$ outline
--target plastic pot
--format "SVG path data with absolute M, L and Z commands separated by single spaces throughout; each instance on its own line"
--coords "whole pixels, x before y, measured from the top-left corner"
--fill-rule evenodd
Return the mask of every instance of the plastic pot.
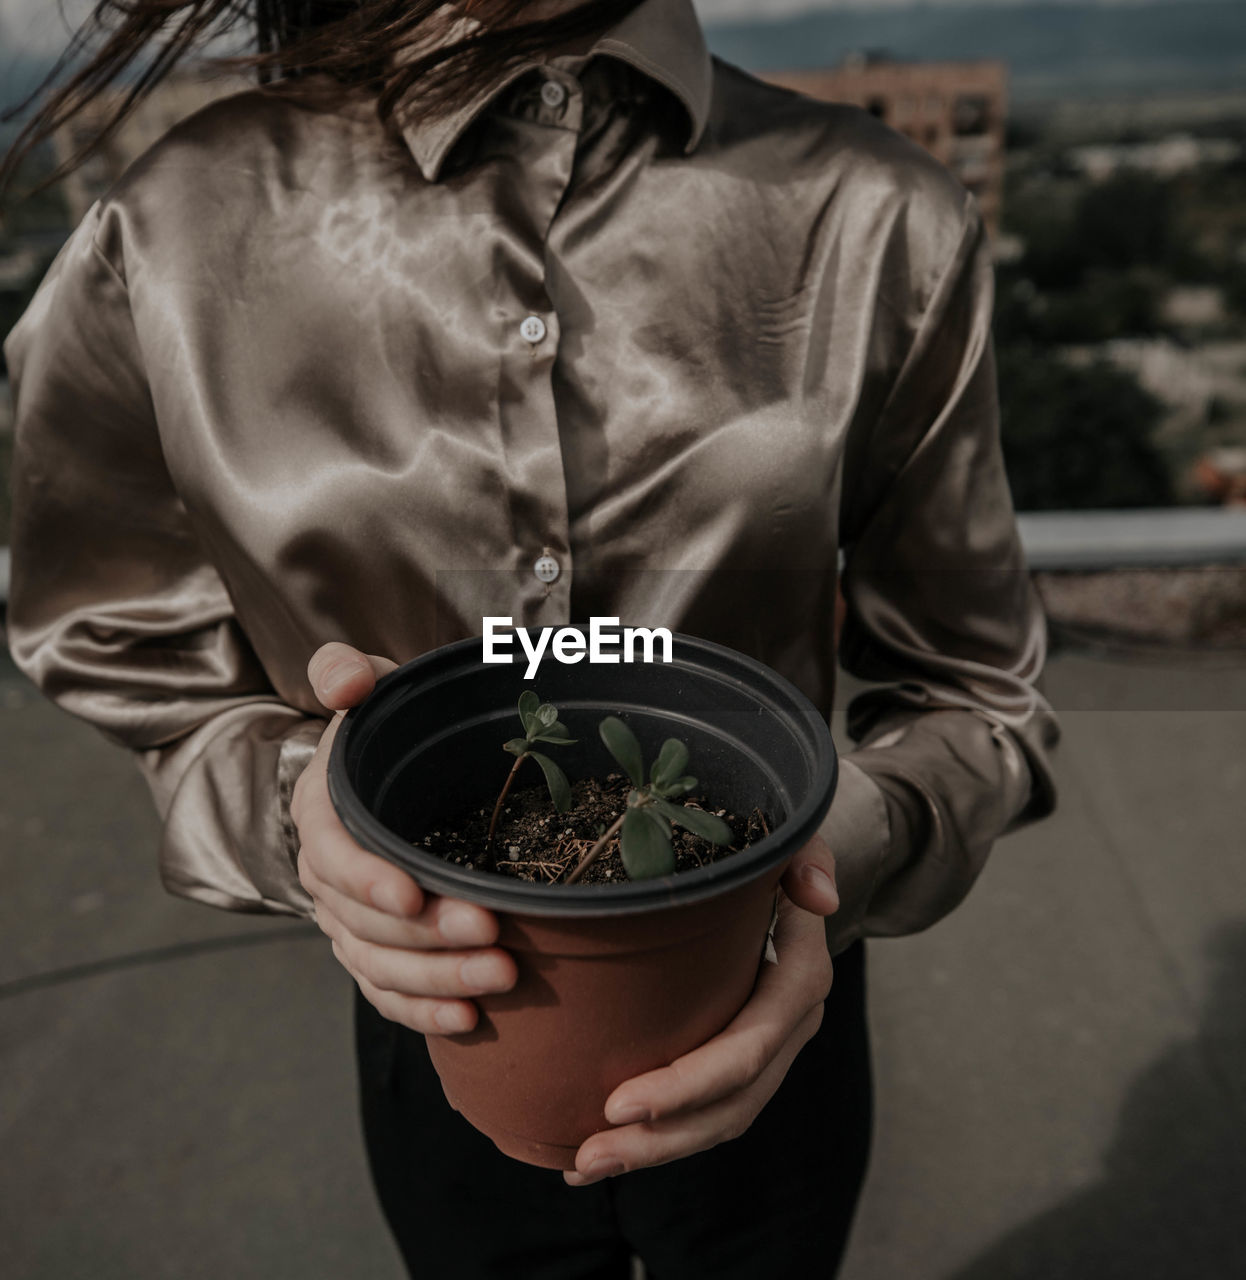
M 837 776 L 836 756 L 826 722 L 808 699 L 770 668 L 732 649 L 677 634 L 671 663 L 565 665 L 546 658 L 535 680 L 525 681 L 523 662 L 485 665 L 479 638 L 450 645 L 416 659 L 383 678 L 366 701 L 347 714 L 334 743 L 328 768 L 329 792 L 345 826 L 359 843 L 407 870 L 425 890 L 474 902 L 500 913 L 501 944 L 515 956 L 520 978 L 510 993 L 477 998 L 481 1019 L 469 1035 L 428 1037 L 429 1050 L 449 1102 L 508 1155 L 544 1167 L 570 1169 L 580 1143 L 606 1126 L 603 1102 L 621 1081 L 672 1061 L 721 1031 L 745 1003 L 755 982 L 781 874 L 790 857 L 812 837 L 830 805 Z M 609 885 L 545 886 L 451 864 L 419 847 L 422 836 L 465 809 L 491 805 L 513 760 L 500 745 L 518 732 L 517 698 L 529 686 L 555 705 L 578 744 L 555 753 L 572 781 L 618 770 L 596 733 L 603 716 L 617 714 L 633 728 L 649 761 L 667 736 L 686 742 L 700 791 L 736 813 L 761 808 L 772 828 L 769 837 L 704 868 L 656 879 Z

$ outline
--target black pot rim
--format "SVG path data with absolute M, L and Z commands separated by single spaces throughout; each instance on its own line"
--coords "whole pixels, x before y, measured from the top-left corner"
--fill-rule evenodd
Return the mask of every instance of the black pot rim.
M 818 749 L 813 779 L 803 800 L 775 831 L 732 856 L 697 869 L 648 880 L 609 885 L 547 886 L 481 871 L 468 871 L 414 845 L 380 822 L 368 809 L 348 781 L 345 761 L 350 739 L 373 705 L 394 685 L 408 683 L 414 674 L 434 671 L 437 665 L 457 666 L 459 657 L 471 649 L 481 653 L 483 641 L 478 636 L 446 645 L 415 658 L 378 680 L 372 694 L 344 716 L 333 744 L 327 770 L 329 795 L 342 822 L 357 842 L 409 872 L 425 890 L 518 916 L 571 919 L 628 915 L 686 906 L 719 896 L 755 880 L 799 850 L 812 838 L 829 808 L 838 780 L 838 759 L 826 720 L 796 686 L 770 667 L 732 648 L 682 633 L 673 633 L 672 661 L 702 657 L 718 670 L 727 662 L 740 683 L 765 689 L 790 704 L 791 716 Z

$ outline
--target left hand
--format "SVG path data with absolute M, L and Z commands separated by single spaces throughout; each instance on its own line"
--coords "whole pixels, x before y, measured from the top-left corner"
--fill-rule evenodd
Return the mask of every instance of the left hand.
M 832 970 L 822 919 L 838 908 L 833 855 L 825 842 L 816 836 L 792 861 L 781 882 L 779 917 L 774 939 L 779 964 L 762 962 L 753 994 L 737 1016 L 720 1034 L 670 1065 L 623 1082 L 605 1102 L 605 1118 L 617 1127 L 595 1134 L 582 1145 L 576 1157 L 576 1170 L 563 1174 L 568 1185 L 583 1186 L 620 1173 L 666 1163 L 709 1148 L 743 1133 L 776 1091 L 797 1054 L 820 1026 L 824 1001 L 831 987 Z

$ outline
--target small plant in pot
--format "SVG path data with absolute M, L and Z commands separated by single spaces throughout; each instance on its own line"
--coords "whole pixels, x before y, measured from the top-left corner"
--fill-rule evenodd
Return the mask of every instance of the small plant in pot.
M 429 1049 L 449 1101 L 509 1155 L 545 1167 L 571 1169 L 581 1142 L 605 1126 L 604 1101 L 620 1082 L 667 1063 L 712 1038 L 737 1014 L 753 988 L 784 866 L 815 832 L 833 796 L 837 761 L 824 718 L 802 694 L 775 672 L 741 653 L 691 637 L 676 636 L 669 664 L 543 666 L 539 688 L 521 708 L 522 739 L 513 736 L 516 704 L 528 691 L 517 667 L 483 663 L 480 640 L 464 641 L 427 654 L 383 678 L 366 701 L 345 716 L 329 762 L 329 790 L 343 822 L 360 843 L 405 868 L 427 891 L 470 900 L 499 913 L 501 945 L 516 959 L 520 979 L 508 993 L 478 998 L 480 1020 L 466 1035 L 429 1037 Z M 555 766 L 534 789 L 551 836 L 570 844 L 556 875 L 518 876 L 506 823 L 522 792 L 509 787 L 533 753 Z M 615 777 L 614 809 L 602 810 L 587 833 L 568 838 L 559 777 L 573 794 L 601 784 Z M 466 812 L 480 820 L 475 847 L 458 862 L 447 837 Z M 601 865 L 627 842 L 641 874 L 605 877 Z M 769 826 L 724 833 L 713 805 L 729 818 L 763 814 Z M 702 852 L 683 869 L 686 837 L 699 840 Z M 494 811 L 492 847 L 481 859 Z
M 519 875 L 531 881 L 573 885 L 606 862 L 599 884 L 618 875 L 634 881 L 676 873 L 678 866 L 675 828 L 683 828 L 684 865 L 701 865 L 733 846 L 738 836 L 727 821 L 688 796 L 698 781 L 686 772 L 690 754 L 684 742 L 670 737 L 663 743 L 646 777 L 642 748 L 629 727 L 616 716 L 608 716 L 597 725 L 600 738 L 623 773 L 589 779 L 573 787 L 558 763 L 534 748 L 538 745 L 575 745 L 552 703 L 542 703 L 534 689 L 520 695 L 518 713 L 525 735 L 507 740 L 502 748 L 516 758 L 492 807 L 467 812 L 422 836 L 421 846 L 460 865 Z M 544 775 L 545 789 L 535 785 L 515 794 L 515 806 L 505 804 L 526 759 L 535 760 Z M 747 843 L 758 829 L 766 830 L 765 816 L 758 811 L 743 827 L 742 842 Z M 506 850 L 506 859 L 499 861 L 499 846 Z

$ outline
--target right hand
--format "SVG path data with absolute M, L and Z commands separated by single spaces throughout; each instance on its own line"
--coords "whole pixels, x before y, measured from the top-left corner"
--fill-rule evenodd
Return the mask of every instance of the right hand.
M 493 946 L 499 931 L 495 914 L 465 901 L 425 894 L 403 870 L 358 846 L 342 824 L 328 794 L 326 761 L 344 711 L 365 699 L 379 677 L 397 665 L 336 642 L 322 646 L 309 661 L 308 678 L 319 701 L 335 713 L 311 761 L 294 786 L 290 812 L 302 842 L 297 862 L 300 881 L 314 901 L 316 923 L 331 940 L 335 956 L 355 980 L 364 996 L 384 1017 L 425 1034 L 453 1034 L 473 1030 L 479 1014 L 471 996 L 510 990 L 518 976 L 510 954 Z

